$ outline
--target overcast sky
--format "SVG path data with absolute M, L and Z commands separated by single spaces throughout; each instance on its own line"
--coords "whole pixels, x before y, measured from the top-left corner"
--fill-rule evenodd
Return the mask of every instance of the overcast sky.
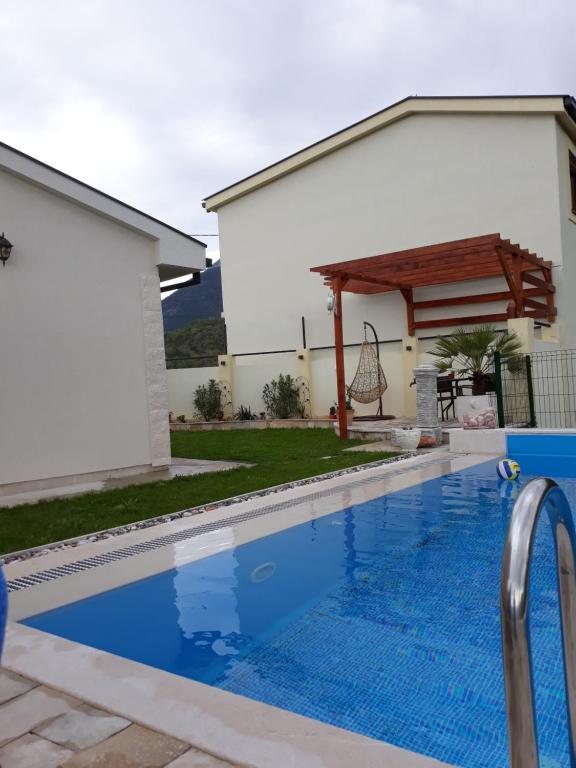
M 201 207 L 202 198 L 254 171 L 407 95 L 471 94 L 576 93 L 576 0 L 0 0 L 0 139 L 191 234 L 217 232 L 216 214 L 206 214 Z M 208 238 L 213 256 L 217 254 L 217 238 Z

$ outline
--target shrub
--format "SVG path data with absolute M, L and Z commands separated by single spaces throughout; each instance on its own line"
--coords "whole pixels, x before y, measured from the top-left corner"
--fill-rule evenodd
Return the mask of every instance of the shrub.
M 221 392 L 220 387 L 214 379 L 210 379 L 207 385 L 201 385 L 196 389 L 194 397 L 194 404 L 197 412 L 205 421 L 209 421 L 218 419 L 222 411 L 221 404 Z
M 280 374 L 278 379 L 266 384 L 263 389 L 262 397 L 268 413 L 272 418 L 285 419 L 302 414 L 302 406 L 299 395 L 299 390 L 294 379 L 289 374 L 284 376 Z
M 460 328 L 450 335 L 439 339 L 430 354 L 438 358 L 434 365 L 442 373 L 452 370 L 461 376 L 468 376 L 472 378 L 472 395 L 481 395 L 494 389 L 493 373 L 494 353 L 499 352 L 502 361 L 509 363 L 509 370 L 513 373 L 518 371 L 518 362 L 514 359 L 518 354 L 522 345 L 516 334 L 508 331 L 500 332 L 491 324 L 485 324 L 470 330 Z
M 241 405 L 240 406 L 234 417 L 237 420 L 252 420 L 256 419 L 256 415 L 252 413 L 251 408 Z
M 186 418 L 185 414 L 181 414 L 176 417 L 176 421 L 181 422 L 179 423 L 184 423 L 186 422 Z

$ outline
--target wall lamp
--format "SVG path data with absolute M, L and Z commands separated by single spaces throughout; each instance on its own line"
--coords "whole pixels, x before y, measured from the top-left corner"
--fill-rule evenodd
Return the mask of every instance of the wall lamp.
M 9 240 L 5 238 L 4 233 L 0 237 L 0 260 L 2 261 L 2 265 L 5 266 L 6 261 L 9 259 L 13 245 Z

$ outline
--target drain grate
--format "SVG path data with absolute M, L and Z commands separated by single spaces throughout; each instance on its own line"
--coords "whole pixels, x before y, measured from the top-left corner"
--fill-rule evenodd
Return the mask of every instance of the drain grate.
M 145 542 L 127 546 L 111 552 L 92 556 L 67 564 L 44 570 L 27 576 L 14 579 L 7 582 L 8 592 L 15 592 L 66 576 L 81 572 L 154 550 L 161 547 L 190 539 L 240 523 L 338 494 L 345 490 L 373 484 L 382 480 L 382 476 L 355 480 L 338 487 L 304 495 L 294 499 L 276 503 L 253 511 L 232 515 L 224 520 L 210 522 L 158 537 Z M 433 461 L 421 462 L 402 469 L 398 468 L 394 472 L 395 476 L 405 474 L 419 468 L 431 466 L 445 462 L 450 457 L 445 455 Z

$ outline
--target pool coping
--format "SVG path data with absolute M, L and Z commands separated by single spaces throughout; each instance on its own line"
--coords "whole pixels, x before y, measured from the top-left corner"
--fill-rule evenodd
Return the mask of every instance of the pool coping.
M 70 641 L 11 621 L 9 625 L 4 660 L 7 669 L 37 680 L 94 705 L 111 710 L 145 726 L 186 741 L 204 751 L 235 764 L 255 768 L 350 768 L 447 768 L 447 763 L 250 699 Z M 439 462 L 419 457 L 402 477 L 390 477 L 393 471 L 380 472 L 382 482 L 389 483 L 389 494 L 399 487 L 409 487 L 456 470 L 454 465 L 472 466 L 486 462 L 490 457 L 445 454 Z M 279 531 L 298 523 L 296 507 L 291 515 L 268 515 L 230 527 L 225 522 L 229 509 L 218 511 L 226 530 L 237 528 L 251 539 L 267 535 L 276 526 Z M 331 504 L 341 504 L 340 495 L 353 499 L 365 491 L 360 487 L 350 492 L 350 478 L 335 478 L 329 481 L 337 490 L 319 503 L 318 517 L 331 513 Z M 302 494 L 302 488 L 292 488 L 282 492 L 287 501 Z M 203 524 L 201 518 L 164 524 L 168 526 Z M 70 550 L 45 556 L 73 558 L 77 551 Z M 27 561 L 7 566 L 8 579 L 11 571 L 34 563 Z M 238 506 L 258 507 L 261 499 L 238 502 Z M 63 577 L 64 582 L 78 584 L 82 574 Z M 213 552 L 192 552 L 192 559 L 208 556 Z M 373 467 L 363 470 L 367 479 L 379 470 Z M 144 531 L 125 534 L 126 538 L 147 535 Z M 268 533 L 258 532 L 264 522 L 268 527 Z M 375 480 L 373 492 L 381 496 Z M 42 587 L 32 587 L 30 591 L 42 591 Z M 100 583 L 96 592 L 105 591 Z M 228 542 L 227 548 L 237 544 Z
M 4 573 L 9 585 L 12 580 L 35 574 L 43 570 L 71 564 L 81 559 L 104 556 L 122 547 L 148 541 L 163 534 L 187 527 L 201 527 L 215 521 L 224 525 L 234 519 L 235 513 L 247 509 L 269 509 L 280 504 L 321 496 L 339 489 L 363 483 L 365 478 L 383 479 L 392 476 L 404 475 L 408 472 L 447 462 L 457 458 L 467 459 L 468 455 L 443 451 L 407 457 L 401 462 L 377 462 L 362 466 L 362 472 L 323 476 L 318 476 L 313 483 L 296 483 L 285 486 L 278 486 L 241 497 L 232 497 L 221 504 L 213 503 L 176 513 L 169 518 L 164 516 L 155 518 L 152 525 L 132 525 L 127 529 L 116 529 L 113 535 L 94 539 L 85 537 L 80 545 L 63 546 L 56 543 L 51 548 L 45 548 L 33 557 L 15 559 L 4 563 Z M 305 493 L 311 485 L 310 494 Z M 485 462 L 490 457 L 482 457 Z M 197 514 L 193 509 L 201 509 Z
M 234 496 L 215 500 L 206 503 L 122 525 L 98 530 L 61 540 L 2 554 L 0 554 L 0 562 L 7 565 L 16 561 L 42 556 L 51 551 L 74 547 L 152 527 L 188 516 L 202 514 L 209 511 L 251 499 L 260 498 L 294 488 L 302 487 L 324 481 L 355 474 L 363 470 L 407 461 L 414 458 L 422 458 L 423 454 L 413 451 L 407 451 L 397 456 L 357 465 L 338 470 L 252 491 Z

